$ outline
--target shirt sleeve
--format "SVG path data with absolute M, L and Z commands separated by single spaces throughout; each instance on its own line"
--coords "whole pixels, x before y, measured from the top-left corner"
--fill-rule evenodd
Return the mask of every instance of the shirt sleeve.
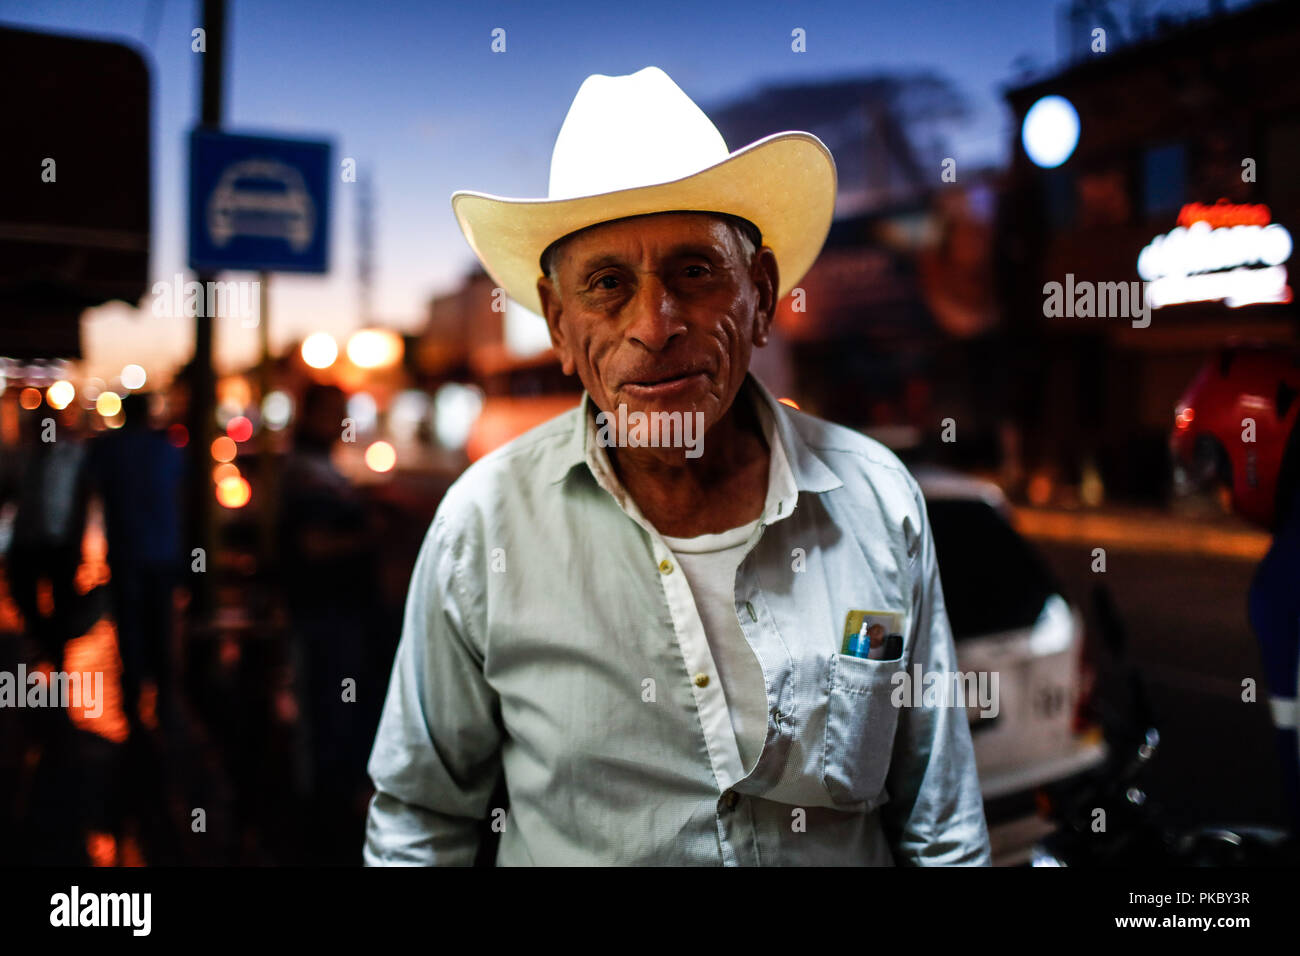
M 959 706 L 902 707 L 887 782 L 890 799 L 881 809 L 884 826 L 898 865 L 991 865 L 991 851 L 966 710 Z M 957 669 L 955 647 L 945 606 L 933 538 L 923 496 L 913 480 L 912 489 L 919 510 L 919 550 L 914 561 L 912 652 L 905 662 L 912 674 L 919 663 L 922 673 L 953 674 Z
M 480 602 L 465 593 L 463 566 L 475 558 L 462 537 L 448 535 L 445 517 L 440 513 L 427 534 L 412 574 L 402 632 L 368 769 L 376 790 L 369 807 L 363 856 L 365 865 L 473 865 L 478 850 L 482 820 L 489 816 L 491 798 L 500 773 L 501 729 L 499 699 L 484 677 L 482 647 L 474 640 Z

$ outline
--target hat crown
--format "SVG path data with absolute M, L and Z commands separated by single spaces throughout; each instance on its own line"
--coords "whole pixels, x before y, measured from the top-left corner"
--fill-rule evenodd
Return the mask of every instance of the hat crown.
M 674 181 L 691 175 L 728 159 L 729 153 L 724 138 L 706 114 L 659 68 L 651 66 L 625 76 L 589 75 L 579 88 L 557 137 L 551 161 L 548 200 L 565 200 Z

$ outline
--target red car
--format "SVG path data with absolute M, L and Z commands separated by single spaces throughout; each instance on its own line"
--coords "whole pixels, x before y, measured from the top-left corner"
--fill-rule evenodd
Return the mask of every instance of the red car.
M 1177 404 L 1170 446 L 1175 468 L 1175 490 L 1203 489 L 1219 483 L 1230 490 L 1234 511 L 1251 521 L 1269 527 L 1274 509 L 1274 496 L 1284 451 L 1300 405 L 1300 348 L 1253 342 L 1232 342 L 1205 363 Z

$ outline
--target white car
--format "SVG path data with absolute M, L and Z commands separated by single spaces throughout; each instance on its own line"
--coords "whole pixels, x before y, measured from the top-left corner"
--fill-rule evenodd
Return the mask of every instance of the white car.
M 995 866 L 1029 863 L 1034 843 L 1055 827 L 1040 815 L 1039 787 L 1084 773 L 1104 761 L 1107 749 L 1099 728 L 1086 722 L 1082 707 L 1090 691 L 1093 671 L 1084 657 L 1084 626 L 1081 612 L 1066 600 L 1043 559 L 1012 526 L 1010 509 L 1000 489 L 992 483 L 944 471 L 917 468 L 912 470 L 926 497 L 944 594 L 961 672 L 998 673 L 998 705 L 996 717 L 981 717 L 978 708 L 968 710 Z

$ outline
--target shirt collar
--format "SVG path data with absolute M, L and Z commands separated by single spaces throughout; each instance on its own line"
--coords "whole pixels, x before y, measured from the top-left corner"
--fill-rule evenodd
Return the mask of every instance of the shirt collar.
M 805 440 L 797 425 L 796 412 L 776 400 L 753 374 L 749 373 L 740 393 L 754 401 L 769 447 L 773 451 L 764 521 L 769 524 L 790 514 L 796 505 L 798 492 L 823 493 L 841 487 L 843 483 Z M 584 391 L 570 429 L 547 477 L 553 483 L 563 480 L 578 465 L 586 464 L 593 478 L 614 476 L 605 449 L 597 444 L 589 394 Z

